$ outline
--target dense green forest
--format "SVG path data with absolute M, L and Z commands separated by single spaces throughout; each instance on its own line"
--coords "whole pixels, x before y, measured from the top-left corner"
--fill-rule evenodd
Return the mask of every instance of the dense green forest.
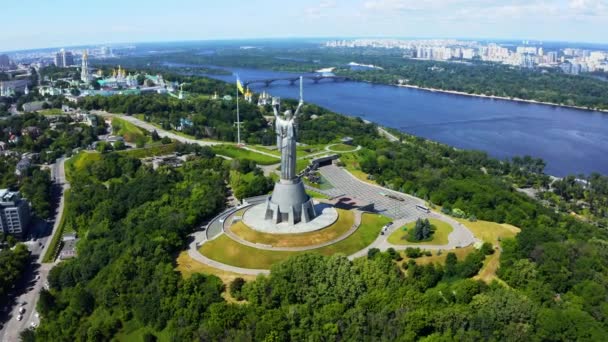
M 29 260 L 30 253 L 26 245 L 20 243 L 12 248 L 15 243 L 14 239 L 10 238 L 6 241 L 7 237 L 1 234 L 0 245 L 0 298 L 0 305 L 7 305 L 10 298 L 8 294 L 27 268 Z

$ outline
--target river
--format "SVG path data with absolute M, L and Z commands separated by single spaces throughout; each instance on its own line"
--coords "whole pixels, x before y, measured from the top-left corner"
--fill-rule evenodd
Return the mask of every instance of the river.
M 560 177 L 569 174 L 589 174 L 593 172 L 608 174 L 608 114 L 604 113 L 536 104 L 466 96 L 358 82 L 339 82 L 323 81 L 317 84 L 305 80 L 304 100 L 346 115 L 358 116 L 385 126 L 399 129 L 405 132 L 464 149 L 473 149 L 485 151 L 492 156 L 502 159 L 515 156 L 529 155 L 542 158 L 547 162 L 546 173 Z M 297 98 L 298 86 L 291 86 L 286 82 L 277 82 L 267 88 L 262 84 L 253 84 L 252 89 L 257 92 L 265 90 L 275 96 Z M 238 73 L 242 81 L 277 77 L 294 76 L 289 73 L 260 70 L 231 68 L 231 72 Z M 213 78 L 234 82 L 234 76 L 218 75 L 208 75 Z

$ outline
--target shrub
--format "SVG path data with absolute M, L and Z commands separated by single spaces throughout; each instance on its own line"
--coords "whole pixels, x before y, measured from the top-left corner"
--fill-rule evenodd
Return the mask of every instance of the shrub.
M 400 261 L 403 259 L 400 253 L 395 250 L 395 249 L 391 247 L 387 249 L 387 252 L 391 258 L 391 259 L 396 261 Z
M 452 211 L 452 216 L 459 218 L 465 218 L 467 217 L 466 213 L 462 210 L 458 208 L 454 208 Z
M 242 293 L 242 289 L 245 284 L 246 283 L 244 279 L 240 277 L 236 277 L 230 284 L 229 288 L 231 296 L 238 300 L 243 300 L 244 298 L 243 294 Z
M 483 255 L 490 255 L 494 253 L 493 245 L 490 243 L 486 242 L 481 246 L 480 251 Z
M 416 248 L 408 247 L 407 249 L 406 247 L 405 253 L 408 258 L 417 258 L 421 256 L 422 256 L 422 252 L 420 248 Z
M 380 252 L 381 251 L 377 248 L 372 248 L 368 250 L 367 257 L 368 259 L 372 259 L 376 257 Z

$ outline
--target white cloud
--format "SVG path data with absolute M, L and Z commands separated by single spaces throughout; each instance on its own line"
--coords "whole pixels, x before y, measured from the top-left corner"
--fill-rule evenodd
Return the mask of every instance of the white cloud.
M 568 5 L 569 9 L 575 12 L 575 14 L 589 16 L 608 16 L 608 0 L 570 0 Z
M 327 0 L 328 1 L 323 1 L 314 6 L 309 7 L 304 10 L 306 16 L 310 18 L 315 19 L 323 18 L 329 16 L 329 12 L 337 7 L 336 2 Z
M 562 18 L 579 18 L 583 16 L 593 17 L 601 17 L 608 16 L 608 0 L 549 0 L 537 1 L 515 0 L 511 1 L 489 0 L 369 0 L 362 3 L 362 10 L 371 15 L 390 16 L 401 16 L 411 14 L 433 19 L 440 18 L 452 20 L 458 19 L 463 20 L 481 20 L 486 21 L 519 19 L 523 18 L 543 20 L 549 17 Z

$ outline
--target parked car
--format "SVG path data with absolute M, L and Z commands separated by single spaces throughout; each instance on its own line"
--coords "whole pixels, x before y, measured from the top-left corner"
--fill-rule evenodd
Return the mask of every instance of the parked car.
M 17 320 L 20 321 L 24 318 L 23 317 L 20 313 L 17 317 Z
M 20 315 L 21 314 L 22 314 L 26 311 L 24 307 L 20 307 L 18 311 Z

